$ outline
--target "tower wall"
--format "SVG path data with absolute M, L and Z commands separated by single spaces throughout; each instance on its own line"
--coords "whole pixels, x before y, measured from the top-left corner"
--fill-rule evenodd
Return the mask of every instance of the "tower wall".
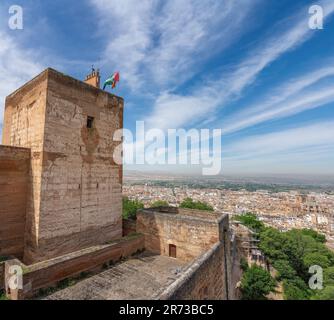
M 22 235 L 25 241 L 37 243 L 39 235 L 40 199 L 41 193 L 41 182 L 42 170 L 45 116 L 48 75 L 47 70 L 35 78 L 6 98 L 3 133 L 3 145 L 30 148 L 30 161 L 28 173 L 28 183 L 25 224 L 26 226 L 25 231 Z
M 30 180 L 31 188 L 28 204 L 25 243 L 24 262 L 29 264 L 58 256 L 90 246 L 107 243 L 122 236 L 122 166 L 115 163 L 112 156 L 115 148 L 120 142 L 113 142 L 114 131 L 123 127 L 123 99 L 117 97 L 53 70 L 49 69 L 7 98 L 6 104 L 4 137 L 4 143 L 18 146 L 31 148 L 31 161 Z
M 28 176 L 30 164 L 30 150 L 28 149 L 4 146 L 0 146 L 0 204 L 0 256 L 12 256 L 22 259 L 24 250 L 24 236 L 26 221 L 26 213 L 27 197 L 29 177 Z

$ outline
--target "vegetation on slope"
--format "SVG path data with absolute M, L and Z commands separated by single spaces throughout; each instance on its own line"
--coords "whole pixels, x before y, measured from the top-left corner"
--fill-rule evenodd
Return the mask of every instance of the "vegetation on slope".
M 288 300 L 327 299 L 334 299 L 334 253 L 325 246 L 325 237 L 313 230 L 306 229 L 298 230 L 294 229 L 286 232 L 281 232 L 273 227 L 267 227 L 252 214 L 246 214 L 237 217 L 236 219 L 249 228 L 258 233 L 259 243 L 259 248 L 265 255 L 269 262 L 278 271 L 277 280 L 283 282 L 284 298 Z M 323 290 L 311 290 L 309 286 L 309 281 L 312 274 L 309 273 L 309 268 L 315 265 L 322 267 L 324 276 Z
M 274 291 L 276 286 L 276 280 L 272 277 L 270 273 L 264 269 L 256 265 L 252 265 L 252 266 L 244 271 L 241 282 L 242 300 L 266 300 L 266 297 L 269 293 Z
M 180 208 L 184 208 L 201 210 L 208 211 L 214 211 L 214 208 L 210 205 L 204 202 L 196 201 L 190 198 L 186 198 L 180 205 Z
M 144 203 L 139 200 L 131 200 L 127 197 L 123 197 L 123 219 L 136 219 L 137 211 L 144 208 Z M 213 207 L 208 204 L 204 202 L 196 201 L 190 198 L 186 198 L 180 205 L 180 208 L 184 208 L 201 210 L 208 211 L 214 211 Z M 164 207 L 168 207 L 169 203 L 166 201 L 159 200 L 154 202 L 153 202 L 150 207 L 153 208 Z
M 136 219 L 136 215 L 138 210 L 144 208 L 144 204 L 141 201 L 137 200 L 131 200 L 127 197 L 124 197 L 123 200 L 123 218 L 126 219 Z
M 160 200 L 156 200 L 158 201 L 153 202 L 150 207 L 153 208 L 165 207 L 169 207 L 169 203 L 166 201 Z

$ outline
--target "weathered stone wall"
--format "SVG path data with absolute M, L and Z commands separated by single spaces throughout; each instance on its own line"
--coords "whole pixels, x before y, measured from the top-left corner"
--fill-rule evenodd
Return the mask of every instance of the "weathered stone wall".
M 231 240 L 231 252 L 230 256 L 231 266 L 231 276 L 230 274 L 231 282 L 231 299 L 235 300 L 239 300 L 241 298 L 240 283 L 242 276 L 243 272 L 240 264 L 242 256 L 242 248 L 240 247 L 240 243 L 236 237 L 234 235 Z
M 4 289 L 4 285 L 5 283 L 4 279 L 5 271 L 5 264 L 4 262 L 0 262 L 0 291 Z
M 123 236 L 127 236 L 131 234 L 136 233 L 136 222 L 135 220 L 123 219 Z
M 26 221 L 26 239 L 38 239 L 40 196 L 41 190 L 42 154 L 43 148 L 45 116 L 48 71 L 45 71 L 22 87 L 6 98 L 3 132 L 3 144 L 18 147 L 31 148 L 31 162 L 29 176 L 29 191 L 27 200 Z
M 24 261 L 28 264 L 47 259 L 93 245 L 102 244 L 122 236 L 122 166 L 114 162 L 113 153 L 119 142 L 113 142 L 114 131 L 123 127 L 123 99 L 117 97 L 48 68 L 43 73 L 9 96 L 6 100 L 3 143 L 10 145 L 31 148 L 31 166 L 30 177 L 31 185 L 27 209 L 26 243 Z M 94 118 L 92 129 L 87 127 L 88 116 Z
M 184 261 L 190 261 L 196 258 L 211 248 L 214 244 L 220 240 L 220 226 L 226 219 L 219 219 L 219 214 L 194 210 L 189 210 L 173 208 L 161 208 L 163 209 L 145 210 L 139 211 L 137 215 L 137 232 L 144 234 L 145 238 L 145 245 L 146 249 L 152 252 L 163 255 L 169 255 L 169 244 L 176 245 L 177 258 Z
M 0 226 L 0 257 L 5 256 L 12 255 L 22 259 L 24 248 L 24 235 L 26 220 L 26 213 L 30 160 L 30 150 L 28 149 L 4 146 L 0 146 Z
M 157 299 L 164 300 L 227 300 L 230 295 L 228 286 L 225 285 L 230 281 L 226 276 L 225 251 L 224 243 L 218 242 L 211 249 L 194 261 L 181 277 L 177 280 L 159 295 Z
M 8 269 L 10 265 L 20 265 L 23 270 L 23 290 L 15 291 L 11 290 L 10 294 L 6 293 L 14 300 L 28 298 L 37 293 L 39 289 L 46 288 L 56 285 L 59 281 L 80 275 L 83 272 L 101 270 L 102 267 L 110 263 L 114 263 L 124 258 L 126 258 L 140 251 L 144 250 L 144 240 L 143 236 L 137 234 L 114 242 L 113 244 L 92 247 L 75 252 L 56 258 L 50 260 L 27 266 L 16 260 L 12 260 L 6 261 L 5 265 L 6 279 L 10 276 Z

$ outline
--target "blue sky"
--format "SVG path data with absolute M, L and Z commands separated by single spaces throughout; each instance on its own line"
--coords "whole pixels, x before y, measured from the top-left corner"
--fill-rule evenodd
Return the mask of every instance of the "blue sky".
M 24 9 L 24 29 L 13 31 L 8 28 L 8 9 L 13 1 L 2 0 L 0 6 L 0 110 L 2 114 L 5 96 L 49 66 L 80 79 L 84 78 L 92 64 L 100 68 L 104 79 L 118 69 L 121 74 L 121 83 L 114 93 L 125 98 L 125 127 L 134 130 L 135 120 L 144 120 L 148 127 L 167 128 L 221 128 L 223 132 L 223 173 L 247 174 L 252 173 L 334 174 L 334 0 L 315 1 L 267 0 L 191 0 L 148 1 L 121 0 L 46 1 L 36 0 L 14 1 Z M 309 7 L 314 4 L 322 5 L 325 15 L 323 30 L 312 30 L 308 27 Z M 190 166 L 176 168 L 184 172 L 194 170 Z

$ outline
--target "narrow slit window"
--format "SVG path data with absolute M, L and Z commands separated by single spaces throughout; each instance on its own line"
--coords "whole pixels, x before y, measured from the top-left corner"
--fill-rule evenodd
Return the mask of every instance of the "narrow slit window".
M 88 116 L 87 119 L 87 128 L 89 129 L 93 128 L 94 121 L 94 117 L 92 117 Z

